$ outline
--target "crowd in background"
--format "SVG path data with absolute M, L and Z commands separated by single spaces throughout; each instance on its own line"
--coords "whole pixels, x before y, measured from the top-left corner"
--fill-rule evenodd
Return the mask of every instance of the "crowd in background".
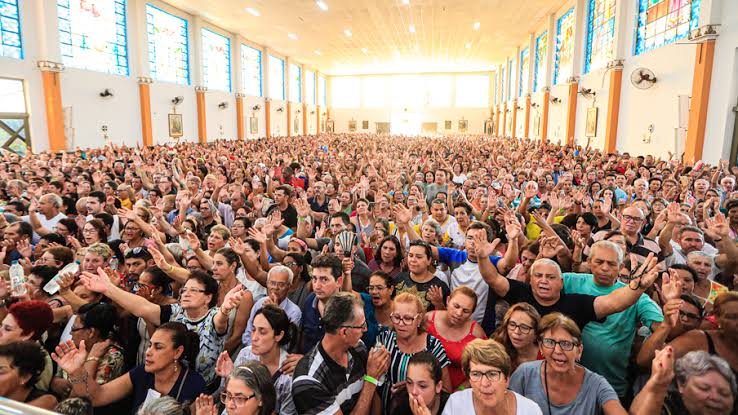
M 0 159 L 0 396 L 64 414 L 404 414 L 425 415 L 469 413 L 486 414 L 737 414 L 738 326 L 738 168 L 728 163 L 686 165 L 677 154 L 665 159 L 523 140 L 466 135 L 444 138 L 325 134 L 313 136 L 131 148 L 108 144 L 101 148 L 20 156 L 5 151 Z

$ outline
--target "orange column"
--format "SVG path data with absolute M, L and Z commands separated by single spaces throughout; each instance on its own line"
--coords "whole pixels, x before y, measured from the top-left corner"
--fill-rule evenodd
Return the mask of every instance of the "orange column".
M 48 138 L 49 150 L 53 152 L 62 151 L 66 150 L 63 110 L 61 96 L 60 73 L 64 68 L 62 64 L 44 61 L 39 61 L 38 66 L 41 71 L 43 84 L 45 109 L 46 111 Z
M 575 141 L 574 136 L 575 132 L 576 118 L 577 96 L 578 90 L 578 82 L 571 82 L 569 85 L 568 99 L 567 103 L 568 107 L 567 112 L 566 137 L 566 141 L 567 145 L 574 145 Z
M 139 77 L 138 80 L 139 87 L 140 107 L 141 115 L 142 137 L 143 146 L 145 147 L 153 145 L 152 132 L 151 100 L 150 97 L 150 84 L 154 81 L 150 78 L 144 77 Z
M 303 127 L 302 135 L 308 135 L 307 115 L 307 104 L 303 103 L 302 109 Z
M 292 132 L 291 107 L 291 103 L 289 100 L 287 103 L 287 136 L 291 138 Z
M 518 107 L 517 103 L 517 99 L 513 101 L 512 117 L 511 136 L 514 140 L 516 137 L 516 131 L 517 111 L 517 107 Z
M 506 136 L 507 130 L 506 132 L 507 108 L 507 102 L 505 102 L 503 108 L 503 112 L 502 131 L 502 136 Z
M 622 73 L 623 67 L 620 65 L 612 68 L 610 72 L 610 77 L 608 99 L 608 107 L 604 151 L 607 153 L 611 153 L 616 151 L 617 136 L 622 80 Z
M 500 121 L 500 106 L 498 105 L 496 106 L 495 123 L 495 135 L 498 136 L 499 136 L 500 126 L 499 119 Z
M 321 110 L 319 106 L 316 106 L 315 110 L 316 112 L 316 135 L 320 134 L 320 130 L 321 126 L 320 121 L 321 120 L 320 111 Z
M 550 99 L 550 90 L 548 87 L 544 89 L 542 107 L 541 133 L 541 142 L 547 142 L 548 124 L 549 111 Z
M 524 122 L 525 122 L 524 129 L 524 138 L 529 138 L 530 113 L 531 111 L 531 96 L 527 94 L 526 98 Z
M 692 164 L 701 159 L 703 151 L 709 96 L 714 59 L 715 39 L 709 39 L 704 42 L 697 45 L 694 71 L 692 87 L 692 96 L 690 108 L 687 136 L 684 158 L 685 163 Z
M 206 115 L 205 93 L 208 89 L 204 87 L 196 87 L 196 98 L 198 121 L 198 135 L 199 143 L 203 144 L 207 143 Z
M 236 93 L 236 105 L 237 127 L 237 137 L 240 141 L 245 139 L 245 123 L 243 101 L 244 95 L 240 93 Z
M 271 137 L 271 113 L 270 109 L 271 105 L 271 102 L 268 98 L 265 102 L 265 114 L 266 132 L 266 136 L 267 138 Z

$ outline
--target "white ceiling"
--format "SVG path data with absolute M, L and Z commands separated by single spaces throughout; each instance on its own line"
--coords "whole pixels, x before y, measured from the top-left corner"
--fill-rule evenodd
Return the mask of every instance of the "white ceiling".
M 559 9 L 567 0 L 412 0 L 406 5 L 403 0 L 324 0 L 328 7 L 328 11 L 322 11 L 313 0 L 164 0 L 169 4 L 193 15 L 197 15 L 222 28 L 331 75 L 413 72 L 487 71 L 492 69 L 515 51 L 515 47 L 526 42 L 530 33 L 540 27 L 547 15 Z M 256 17 L 246 11 L 249 7 L 257 10 L 261 16 Z M 349 28 L 353 35 L 349 38 L 343 33 Z M 478 31 L 473 28 L 475 21 L 481 23 Z M 297 41 L 287 37 L 291 33 L 297 35 Z M 416 33 L 411 33 L 409 25 L 414 25 Z

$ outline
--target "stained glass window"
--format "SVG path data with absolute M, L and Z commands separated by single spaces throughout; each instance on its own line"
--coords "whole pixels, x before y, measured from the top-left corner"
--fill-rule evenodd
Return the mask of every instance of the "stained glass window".
M 289 88 L 290 101 L 295 102 L 302 102 L 301 81 L 301 69 L 299 65 L 293 64 L 289 64 L 289 73 L 290 79 Z
M 126 0 L 99 0 L 94 2 L 86 0 L 57 0 L 58 22 L 62 60 L 65 65 L 72 67 L 120 75 L 129 75 L 127 44 Z
M 588 26 L 585 53 L 585 61 L 584 72 L 588 73 L 592 70 L 596 70 L 605 67 L 609 61 L 614 58 L 615 13 L 615 0 L 588 0 L 588 9 L 587 14 Z
M 499 85 L 500 87 L 500 101 L 502 102 L 506 101 L 507 97 L 506 92 L 505 94 L 506 89 L 507 69 L 506 67 L 501 67 L 501 77 Z
M 322 76 L 319 77 L 318 100 L 318 105 L 325 107 L 327 106 L 326 82 L 326 78 Z
M 529 92 L 529 88 L 530 60 L 530 51 L 528 47 L 527 47 L 521 51 L 520 58 L 520 68 L 519 75 L 520 73 L 519 91 L 518 95 L 521 97 Z
M 258 49 L 242 44 L 241 45 L 241 65 L 243 88 L 244 93 L 251 96 L 259 97 L 263 96 L 262 85 L 262 52 Z
M 697 28 L 700 11 L 700 0 L 638 0 L 637 30 L 634 51 L 636 55 L 655 49 L 661 46 L 670 44 L 687 37 L 690 31 Z
M 0 39 L 0 56 L 9 57 L 19 59 L 23 58 L 19 12 L 17 0 L 0 0 L 0 30 L 1 34 Z
M 147 18 L 147 29 L 150 73 L 153 79 L 185 85 L 190 84 L 189 63 L 188 21 L 148 4 L 146 8 Z
M 316 88 L 315 76 L 315 72 L 306 69 L 305 74 L 305 102 L 309 105 L 316 105 L 316 93 L 315 86 Z
M 285 100 L 284 87 L 285 67 L 284 60 L 269 54 L 268 58 L 269 60 L 269 98 L 280 100 Z
M 558 19 L 556 25 L 556 37 L 553 84 L 557 84 L 565 81 L 573 75 L 574 38 L 576 19 L 575 17 L 574 8 L 572 8 Z
M 507 76 L 506 94 L 508 100 L 512 99 L 514 90 L 513 84 L 514 86 L 515 66 L 515 59 L 513 58 L 509 60 L 508 59 Z
M 536 38 L 535 45 L 535 67 L 533 83 L 533 91 L 538 92 L 540 88 L 545 82 L 546 73 L 548 64 L 547 60 L 548 46 L 548 32 L 545 31 Z
M 205 86 L 209 89 L 227 91 L 231 92 L 231 58 L 230 39 L 227 37 L 207 29 L 203 28 L 202 33 L 203 65 L 203 78 Z
M 465 107 L 484 108 L 489 106 L 489 75 L 458 75 L 456 78 L 456 91 L 464 91 L 464 93 L 456 93 L 456 107 Z

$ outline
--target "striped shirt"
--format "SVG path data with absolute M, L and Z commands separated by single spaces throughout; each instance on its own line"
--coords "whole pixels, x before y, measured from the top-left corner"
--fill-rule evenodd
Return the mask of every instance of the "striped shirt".
M 639 233 L 636 244 L 631 244 L 629 239 L 626 236 L 628 251 L 627 253 L 631 254 L 631 258 L 635 257 L 640 265 L 642 264 L 650 253 L 653 253 L 655 258 L 661 261 L 660 255 L 661 249 L 657 242 L 643 236 Z M 596 233 L 593 237 L 593 241 L 596 242 L 603 239 L 610 230 L 604 230 Z
M 368 351 L 362 342 L 355 348 L 349 349 L 348 368 L 343 367 L 333 360 L 325 351 L 321 341 L 298 362 L 293 375 L 292 390 L 293 401 L 298 414 L 303 415 L 323 414 L 330 415 L 336 414 L 339 410 L 344 414 L 350 414 L 357 402 L 364 383 L 363 377 L 366 373 L 366 366 L 368 358 Z

